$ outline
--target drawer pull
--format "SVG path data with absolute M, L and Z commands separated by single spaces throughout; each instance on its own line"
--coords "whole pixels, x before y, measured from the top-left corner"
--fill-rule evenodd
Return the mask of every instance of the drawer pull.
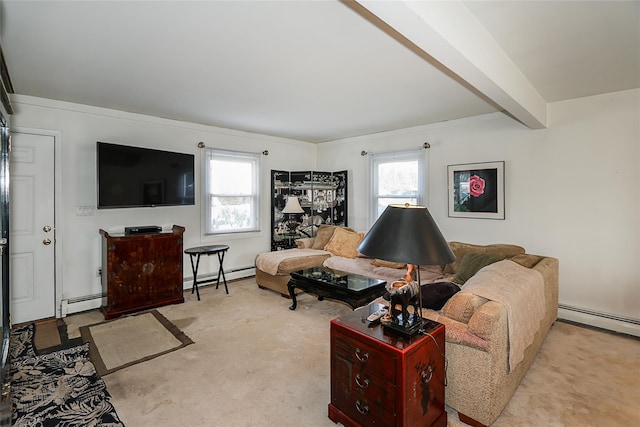
M 428 384 L 431 381 L 433 373 L 433 368 L 429 365 L 426 370 L 422 370 L 420 374 L 421 376 L 422 381 L 424 384 Z
M 355 378 L 355 383 L 356 381 L 357 386 L 363 389 L 367 388 L 369 384 L 369 379 L 365 378 L 364 380 L 361 380 L 360 374 L 357 374 Z
M 361 348 L 356 348 L 355 353 L 356 358 L 360 361 L 362 362 L 366 362 L 368 360 L 369 356 L 368 352 L 366 352 L 362 353 L 360 349 Z
M 357 400 L 355 405 L 357 410 L 362 414 L 365 415 L 369 412 L 369 408 L 367 404 L 363 404 L 359 401 L 361 400 Z

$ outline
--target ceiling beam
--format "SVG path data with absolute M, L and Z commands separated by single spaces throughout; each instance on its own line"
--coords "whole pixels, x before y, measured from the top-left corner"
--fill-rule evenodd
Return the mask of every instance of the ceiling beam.
M 547 106 L 544 99 L 510 59 L 501 47 L 470 11 L 459 1 L 403 1 L 355 0 L 363 7 L 412 44 L 494 103 L 501 107 L 505 112 L 532 129 L 541 129 L 547 127 Z

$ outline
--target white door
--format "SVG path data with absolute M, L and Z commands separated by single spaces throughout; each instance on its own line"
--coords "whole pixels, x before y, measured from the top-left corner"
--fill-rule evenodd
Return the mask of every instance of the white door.
M 55 256 L 54 191 L 55 138 L 51 136 L 22 133 L 13 133 L 10 160 L 10 292 L 12 324 L 16 324 L 55 316 Z

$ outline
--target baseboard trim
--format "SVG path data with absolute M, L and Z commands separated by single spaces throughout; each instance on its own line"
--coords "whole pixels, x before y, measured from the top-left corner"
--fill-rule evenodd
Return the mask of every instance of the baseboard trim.
M 102 303 L 103 294 L 95 294 L 85 296 L 66 299 L 62 300 L 60 308 L 60 317 L 66 317 L 67 315 L 100 308 Z M 225 272 L 225 277 L 227 278 L 227 282 L 255 276 L 255 267 L 243 267 L 241 268 L 233 269 Z M 183 290 L 191 290 L 193 283 L 193 277 L 188 277 L 183 280 Z M 208 275 L 198 276 L 199 280 L 212 279 L 217 278 L 217 273 Z M 201 284 L 198 288 L 202 288 Z M 214 283 L 209 285 L 216 285 Z
M 562 304 L 559 304 L 558 313 L 558 318 L 570 321 L 596 327 L 630 335 L 640 337 L 640 320 L 589 310 L 578 307 L 574 307 Z

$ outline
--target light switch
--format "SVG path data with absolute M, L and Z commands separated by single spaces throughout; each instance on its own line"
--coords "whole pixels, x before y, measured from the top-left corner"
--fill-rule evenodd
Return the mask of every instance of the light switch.
M 92 206 L 77 206 L 76 209 L 76 216 L 93 216 L 94 214 L 94 207 Z

